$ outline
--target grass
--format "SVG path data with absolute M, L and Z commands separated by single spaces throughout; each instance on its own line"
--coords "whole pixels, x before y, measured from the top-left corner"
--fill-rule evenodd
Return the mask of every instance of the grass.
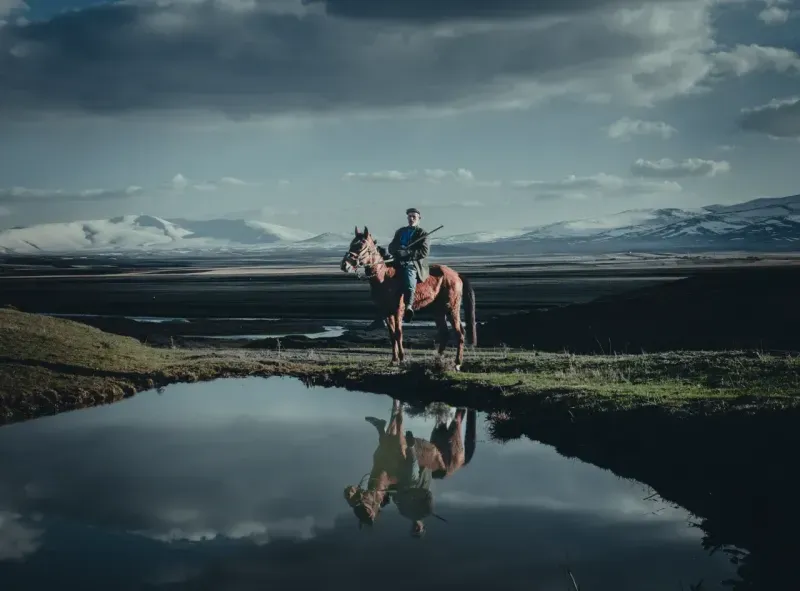
M 151 348 L 132 338 L 107 333 L 75 321 L 25 313 L 7 308 L 0 310 L 0 423 L 113 401 L 143 390 L 178 382 L 230 377 L 285 375 L 296 376 L 314 384 L 397 394 L 399 398 L 411 391 L 422 400 L 437 400 L 484 406 L 522 405 L 572 413 L 622 411 L 646 406 L 691 412 L 722 412 L 733 409 L 785 408 L 800 402 L 800 358 L 749 352 L 678 352 L 666 354 L 584 356 L 503 349 L 478 349 L 469 351 L 461 372 L 452 371 L 430 351 L 411 351 L 412 362 L 402 368 L 389 366 L 390 349 L 277 350 L 209 350 Z M 447 359 L 451 361 L 454 349 L 448 349 Z

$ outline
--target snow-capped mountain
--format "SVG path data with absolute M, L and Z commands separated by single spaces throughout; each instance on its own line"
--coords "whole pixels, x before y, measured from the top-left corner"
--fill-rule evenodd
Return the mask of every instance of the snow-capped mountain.
M 437 254 L 536 254 L 564 252 L 594 253 L 632 251 L 646 252 L 673 249 L 740 250 L 800 250 L 800 195 L 780 198 L 763 198 L 732 205 L 713 205 L 691 210 L 671 208 L 629 210 L 602 217 L 566 221 L 534 227 L 497 231 L 489 231 L 432 238 Z M 169 249 L 176 252 L 254 248 L 304 252 L 333 251 L 346 246 L 352 239 L 351 233 L 314 233 L 260 221 L 227 219 L 197 220 L 177 219 L 171 220 L 145 215 L 130 215 L 111 219 L 37 225 L 0 231 L 0 253 L 44 253 L 92 251 L 97 252 L 143 251 Z
M 636 250 L 691 249 L 727 250 L 800 249 L 800 195 L 780 198 L 764 198 L 732 205 L 715 205 L 689 210 L 671 208 L 630 210 L 603 217 L 560 222 L 514 232 L 483 233 L 478 241 L 472 234 L 451 237 L 444 247 L 458 245 L 472 252 L 514 254 L 554 252 L 606 252 Z
M 41 252 L 45 253 L 91 251 L 124 251 L 154 249 L 214 249 L 231 246 L 283 245 L 302 241 L 314 237 L 313 233 L 259 221 L 231 220 L 179 220 L 171 221 L 147 215 L 128 215 L 105 220 L 94 220 L 65 223 L 51 223 L 0 231 L 0 251 L 23 253 Z

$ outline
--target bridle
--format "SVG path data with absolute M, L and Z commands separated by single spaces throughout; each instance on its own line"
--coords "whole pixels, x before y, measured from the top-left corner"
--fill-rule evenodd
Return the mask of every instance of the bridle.
M 377 246 L 373 241 L 369 241 L 365 238 L 361 238 L 358 244 L 358 250 L 356 253 L 352 248 L 345 253 L 345 259 L 355 270 L 356 276 L 360 279 L 368 278 L 372 276 L 368 271 L 374 267 L 385 266 L 386 262 L 380 253 Z M 377 261 L 372 263 L 364 262 L 368 256 Z M 358 272 L 363 270 L 363 274 Z

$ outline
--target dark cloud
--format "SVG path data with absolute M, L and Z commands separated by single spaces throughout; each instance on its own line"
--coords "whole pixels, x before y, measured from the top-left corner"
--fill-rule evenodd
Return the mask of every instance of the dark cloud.
M 467 19 L 485 20 L 490 19 L 511 19 L 569 14 L 629 5 L 642 5 L 641 0 L 302 0 L 305 5 L 323 4 L 328 14 L 357 19 L 371 19 L 422 22 Z
M 0 113 L 10 118 L 25 112 L 87 112 L 105 114 L 169 110 L 220 111 L 233 118 L 289 112 L 324 112 L 402 107 L 462 107 L 474 104 L 532 101 L 539 97 L 571 92 L 582 96 L 581 76 L 602 84 L 606 78 L 599 74 L 619 64 L 629 68 L 631 57 L 659 49 L 670 40 L 667 35 L 647 36 L 648 22 L 628 24 L 601 22 L 597 14 L 576 14 L 568 19 L 534 25 L 515 21 L 505 26 L 468 27 L 444 33 L 421 27 L 401 27 L 333 18 L 312 11 L 302 16 L 259 6 L 234 10 L 222 3 L 179 3 L 162 5 L 115 3 L 57 15 L 53 19 L 21 26 L 9 25 L 0 29 Z M 590 3 L 573 3 L 575 10 Z
M 744 130 L 760 133 L 779 138 L 800 138 L 800 96 L 790 98 L 774 100 L 764 105 L 744 110 L 739 120 L 739 126 Z

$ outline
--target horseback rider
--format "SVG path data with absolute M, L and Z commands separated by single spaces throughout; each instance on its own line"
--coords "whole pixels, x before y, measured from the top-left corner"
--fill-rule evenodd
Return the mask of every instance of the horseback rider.
M 416 439 L 411 431 L 406 431 L 406 457 L 397 485 L 390 487 L 390 497 L 394 502 L 401 514 L 412 521 L 410 534 L 414 537 L 422 537 L 426 531 L 424 519 L 433 514 L 434 507 L 433 496 L 430 489 L 432 480 L 432 472 L 430 468 L 420 466 L 415 445 Z
M 404 287 L 403 295 L 405 302 L 405 310 L 404 321 L 409 322 L 413 320 L 414 314 L 413 306 L 417 282 L 423 282 L 429 277 L 429 268 L 427 260 L 429 253 L 429 240 L 426 232 L 418 225 L 422 215 L 417 208 L 408 208 L 406 212 L 408 223 L 406 227 L 398 229 L 388 247 L 388 251 L 397 263 L 397 268 Z

